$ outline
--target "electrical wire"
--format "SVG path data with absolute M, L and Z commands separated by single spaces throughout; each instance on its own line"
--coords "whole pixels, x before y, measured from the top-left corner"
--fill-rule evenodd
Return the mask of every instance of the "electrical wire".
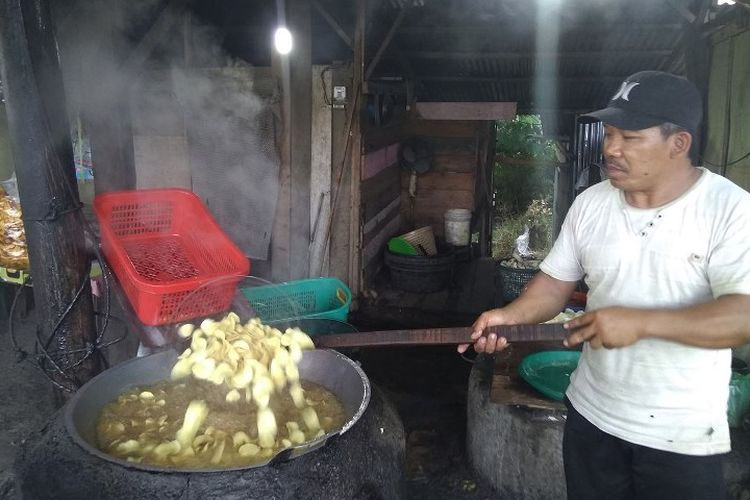
M 332 99 L 328 95 L 327 87 L 325 77 L 326 72 L 332 71 L 332 66 L 327 66 L 321 71 L 320 76 L 321 84 L 323 97 L 325 102 L 327 106 L 332 106 Z
M 97 321 L 97 334 L 93 343 L 89 343 L 83 348 L 50 353 L 49 349 L 54 339 L 58 337 L 65 320 L 78 302 L 89 283 L 90 263 L 86 275 L 73 298 L 58 319 L 47 338 L 43 339 L 38 328 L 36 330 L 35 354 L 33 355 L 20 347 L 17 340 L 14 325 L 15 312 L 20 295 L 29 284 L 30 277 L 28 275 L 16 292 L 9 311 L 9 334 L 16 353 L 16 362 L 28 361 L 42 372 L 55 387 L 66 392 L 75 392 L 79 385 L 70 372 L 95 355 L 99 356 L 105 368 L 109 365 L 103 350 L 121 341 L 127 336 L 128 328 L 124 321 L 111 315 L 111 272 L 99 249 L 93 229 L 82 213 L 80 216 L 83 221 L 85 235 L 91 238 L 90 247 L 101 267 L 104 297 L 104 312 L 94 311 L 95 316 L 102 318 L 101 324 Z M 111 317 L 118 320 L 123 324 L 123 333 L 111 340 L 103 342 Z M 68 366 L 60 366 L 59 361 L 71 358 L 79 358 Z

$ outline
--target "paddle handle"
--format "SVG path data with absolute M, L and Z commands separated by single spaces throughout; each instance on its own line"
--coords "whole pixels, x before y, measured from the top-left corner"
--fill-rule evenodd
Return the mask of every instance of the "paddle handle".
M 324 348 L 368 347 L 381 346 L 449 345 L 455 345 L 475 342 L 471 337 L 473 327 L 455 327 L 453 328 L 443 328 L 384 330 L 378 331 L 320 335 L 313 338 L 316 347 Z M 504 337 L 510 342 L 523 342 L 563 340 L 566 336 L 567 332 L 561 324 L 541 324 L 539 325 L 523 325 L 495 326 L 485 329 L 484 335 L 491 333 Z

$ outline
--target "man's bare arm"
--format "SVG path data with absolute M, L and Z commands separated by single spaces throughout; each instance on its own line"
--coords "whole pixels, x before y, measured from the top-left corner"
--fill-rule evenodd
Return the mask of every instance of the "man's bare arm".
M 573 331 L 565 344 L 572 346 L 588 340 L 592 347 L 623 347 L 645 338 L 659 338 L 697 347 L 712 348 L 727 348 L 739 346 L 750 342 L 750 296 L 735 294 L 724 296 L 699 305 L 676 309 L 641 309 L 617 307 L 605 308 L 585 314 L 566 323 L 566 327 Z
M 483 313 L 475 322 L 473 326 L 474 330 L 472 337 L 476 342 L 474 347 L 477 352 L 484 352 L 491 353 L 504 348 L 507 344 L 507 340 L 492 333 L 486 337 L 482 337 L 483 330 L 489 326 L 519 324 L 532 324 L 541 322 L 551 319 L 562 310 L 575 288 L 577 282 L 569 282 L 558 280 L 540 271 L 529 283 L 527 287 L 518 298 L 505 307 L 490 310 Z M 463 344 L 458 347 L 458 351 L 464 353 L 470 344 Z

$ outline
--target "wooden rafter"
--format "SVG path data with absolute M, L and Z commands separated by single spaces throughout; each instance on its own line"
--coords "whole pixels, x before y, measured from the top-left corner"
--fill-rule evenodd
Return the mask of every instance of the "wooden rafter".
M 696 20 L 696 15 L 691 12 L 686 6 L 679 2 L 675 0 L 667 0 L 667 4 L 671 7 L 681 16 L 683 20 L 691 24 Z
M 395 40 L 391 40 L 391 48 L 404 72 L 406 76 L 409 80 L 414 80 L 416 77 L 416 73 L 413 68 L 413 67 L 408 59 L 400 49 Z
M 339 22 L 322 6 L 318 0 L 311 0 L 312 5 L 340 38 L 345 42 L 348 47 L 353 48 L 353 43 L 351 38 L 341 26 Z
M 497 39 L 506 37 L 501 27 L 495 26 L 490 27 L 480 26 L 456 26 L 447 25 L 443 26 L 404 26 L 398 29 L 398 35 L 433 36 L 438 32 L 442 36 L 471 37 L 477 37 Z M 678 31 L 682 29 L 682 23 L 653 23 L 626 27 L 629 34 L 637 33 L 656 32 L 662 33 L 666 31 Z M 585 29 L 587 33 L 594 35 L 608 34 L 613 32 L 622 31 L 622 26 L 602 25 L 595 26 L 563 26 L 563 32 L 580 29 Z
M 157 18 L 138 44 L 128 56 L 123 66 L 127 74 L 137 74 L 156 46 L 169 31 L 174 26 L 182 20 L 182 11 L 186 0 L 170 0 L 160 13 Z
M 403 54 L 411 59 L 479 59 L 483 60 L 492 59 L 507 59 L 560 58 L 624 57 L 642 57 L 646 56 L 663 57 L 672 54 L 672 49 L 641 49 L 639 50 L 584 51 L 538 52 L 528 52 L 515 51 L 499 52 L 477 51 L 408 51 Z
M 428 75 L 419 77 L 420 81 L 429 82 L 458 83 L 485 83 L 508 84 L 532 82 L 540 80 L 550 80 L 556 83 L 570 84 L 577 83 L 599 83 L 603 81 L 621 81 L 626 75 L 597 76 L 575 77 L 538 77 L 533 75 L 521 77 L 505 77 L 499 76 L 495 77 L 448 75 Z
M 393 38 L 403 19 L 409 7 L 404 7 L 399 12 L 396 18 L 392 24 L 384 39 L 367 68 L 365 72 L 364 79 L 367 80 L 371 77 L 373 72 Z

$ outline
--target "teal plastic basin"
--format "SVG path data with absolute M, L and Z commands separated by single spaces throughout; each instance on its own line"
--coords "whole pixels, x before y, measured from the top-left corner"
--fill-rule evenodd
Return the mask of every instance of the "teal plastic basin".
M 557 401 L 562 401 L 570 381 L 570 376 L 577 366 L 580 356 L 580 351 L 543 351 L 526 356 L 519 365 L 519 373 L 521 377 L 537 390 L 546 396 Z

